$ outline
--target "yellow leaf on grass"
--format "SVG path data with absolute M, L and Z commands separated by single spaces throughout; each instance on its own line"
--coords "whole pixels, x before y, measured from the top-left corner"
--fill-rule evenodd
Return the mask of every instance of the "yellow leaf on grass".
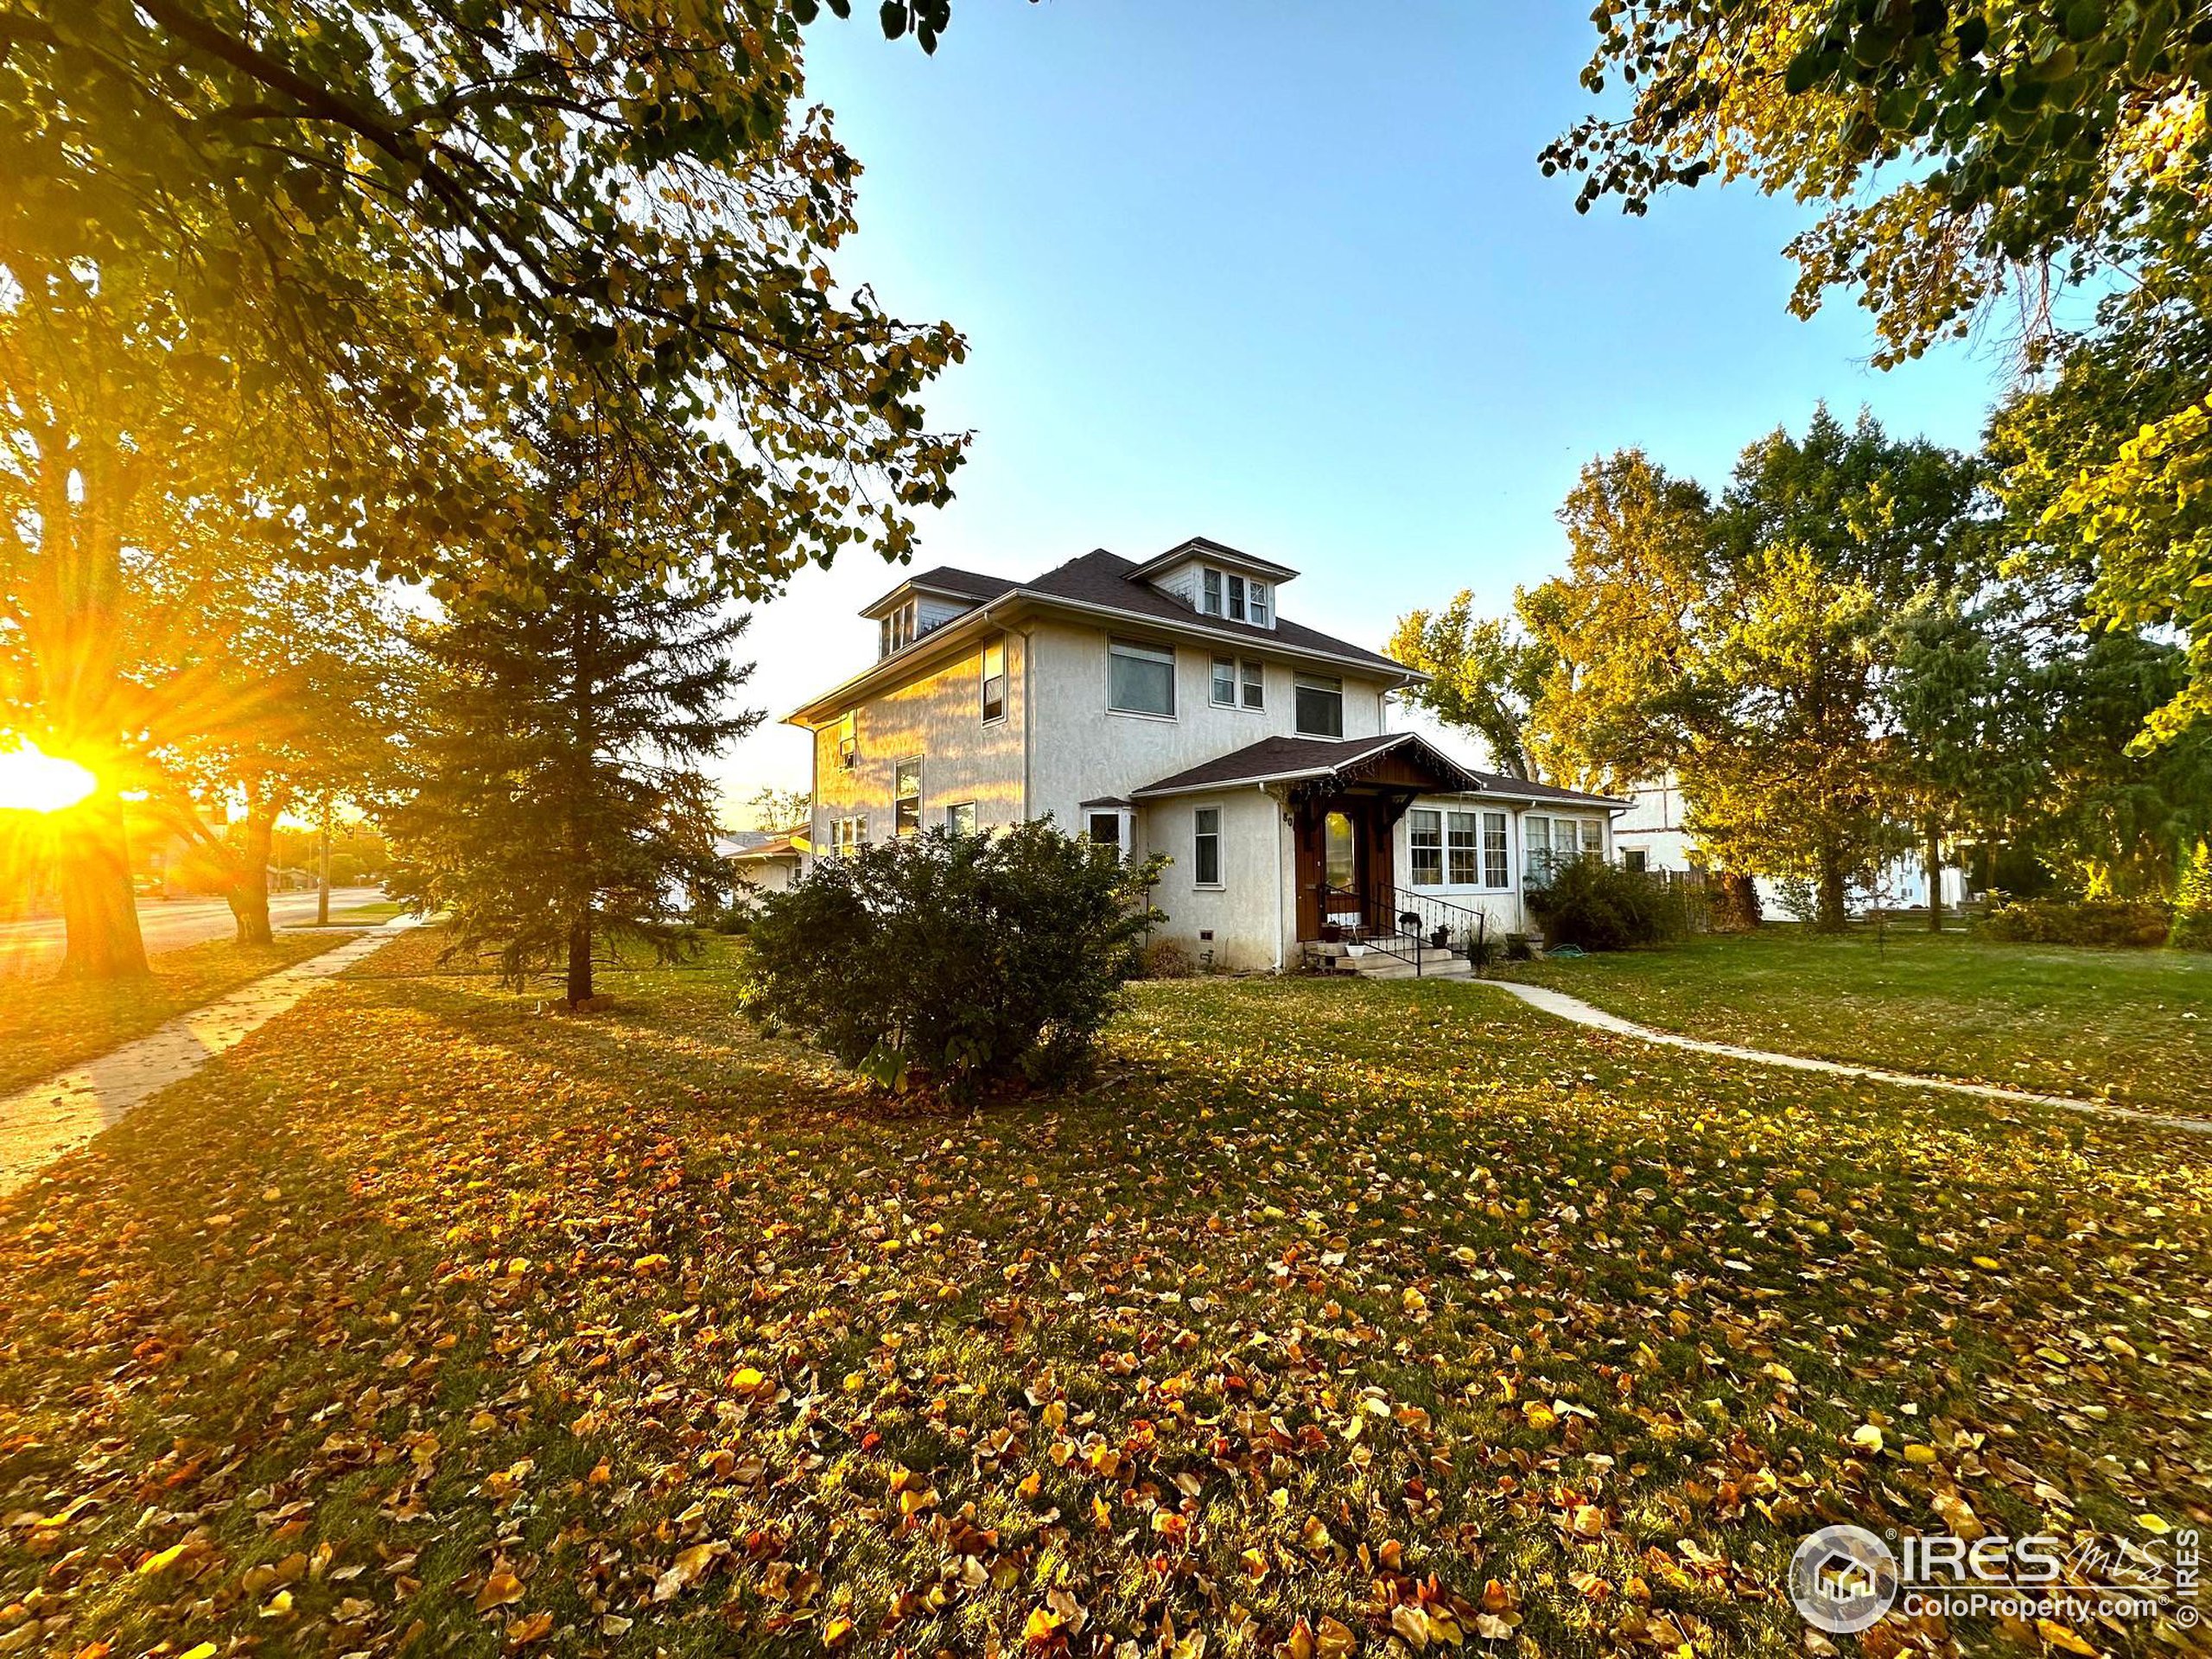
M 1922 1443 L 1912 1443 L 1903 1447 L 1902 1456 L 1907 1463 L 1918 1465 L 1932 1465 L 1938 1460 L 1938 1453 L 1933 1446 Z
M 1530 1427 L 1541 1430 L 1547 1430 L 1555 1426 L 1558 1421 L 1557 1414 L 1549 1405 L 1541 1401 L 1531 1399 L 1524 1402 L 1522 1414 Z
M 1853 1431 L 1850 1438 L 1853 1443 L 1877 1454 L 1884 1449 L 1884 1439 L 1882 1430 L 1875 1425 L 1869 1423 L 1861 1426 Z
M 181 1557 L 188 1547 L 186 1542 L 179 1542 L 150 1556 L 137 1569 L 141 1574 L 157 1574 L 165 1570 Z
M 2037 1618 L 2034 1624 L 2038 1633 L 2048 1644 L 2066 1652 L 2082 1656 L 2085 1659 L 2096 1659 L 2097 1650 L 2070 1629 L 2048 1618 Z
M 1319 1659 L 1341 1659 L 1355 1651 L 1357 1646 L 1357 1638 L 1350 1628 L 1335 1618 L 1324 1616 L 1316 1625 L 1316 1642 Z
M 512 1572 L 502 1570 L 494 1573 L 488 1577 L 474 1600 L 476 1611 L 482 1611 L 499 1606 L 511 1605 L 520 1600 L 524 1593 L 524 1586 Z

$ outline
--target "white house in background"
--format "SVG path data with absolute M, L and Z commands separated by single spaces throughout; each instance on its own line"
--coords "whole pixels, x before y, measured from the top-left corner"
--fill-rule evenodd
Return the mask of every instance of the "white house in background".
M 1202 537 L 1137 563 L 1097 550 L 1025 582 L 939 567 L 906 579 L 861 613 L 878 626 L 875 664 L 785 717 L 814 736 L 811 857 L 942 824 L 968 833 L 1043 817 L 1135 858 L 1164 852 L 1172 861 L 1153 897 L 1169 918 L 1162 931 L 1217 966 L 1249 970 L 1294 965 L 1307 944 L 1399 935 L 1527 931 L 1523 889 L 1529 871 L 1560 848 L 1611 855 L 1611 820 L 1623 803 L 1465 769 L 1414 733 L 1387 730 L 1390 695 L 1422 677 L 1393 660 L 1291 620 L 1281 601 L 1296 571 Z
M 1683 871 L 1696 867 L 1696 843 L 1684 823 L 1687 810 L 1677 779 L 1671 772 L 1631 786 L 1627 807 L 1614 822 L 1614 842 L 1620 862 L 1632 870 Z M 1927 903 L 1928 887 L 1924 861 L 1909 854 L 1892 861 L 1882 874 L 1883 902 L 1891 909 L 1923 908 Z M 1948 866 L 1942 871 L 1943 903 L 1951 908 L 1961 905 L 1967 897 L 1965 871 Z M 1755 879 L 1764 912 L 1771 917 L 1778 911 L 1780 893 L 1775 884 L 1763 877 Z
M 731 864 L 738 880 L 753 891 L 777 892 L 788 888 L 798 878 L 804 858 L 792 834 L 742 830 L 724 832 L 715 842 L 715 853 Z

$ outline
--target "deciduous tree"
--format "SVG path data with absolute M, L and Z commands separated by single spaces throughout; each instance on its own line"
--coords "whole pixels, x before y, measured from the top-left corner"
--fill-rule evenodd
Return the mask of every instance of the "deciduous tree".
M 1528 730 L 1535 703 L 1554 665 L 1553 652 L 1510 620 L 1477 617 L 1472 591 L 1462 590 L 1442 612 L 1415 610 L 1402 618 L 1386 650 L 1392 658 L 1431 677 L 1427 683 L 1409 687 L 1403 695 L 1408 702 L 1433 714 L 1442 722 L 1481 738 L 1493 763 L 1505 775 L 1525 780 L 1535 776 L 1529 751 Z

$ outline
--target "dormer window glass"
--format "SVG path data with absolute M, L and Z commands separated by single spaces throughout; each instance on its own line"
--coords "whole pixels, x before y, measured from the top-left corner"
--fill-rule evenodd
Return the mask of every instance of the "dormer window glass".
M 887 657 L 912 643 L 918 634 L 917 602 L 910 600 L 880 620 L 880 657 Z
M 1265 627 L 1271 626 L 1270 596 L 1268 584 L 1255 580 L 1248 583 L 1249 620 L 1256 626 Z
M 1247 585 L 1245 578 L 1234 573 L 1227 575 L 1228 601 L 1228 613 L 1229 619 L 1242 621 L 1247 620 Z
M 1206 614 L 1218 616 L 1224 614 L 1223 584 L 1223 573 L 1217 569 L 1206 568 L 1202 570 L 1201 582 L 1202 600 L 1201 611 Z

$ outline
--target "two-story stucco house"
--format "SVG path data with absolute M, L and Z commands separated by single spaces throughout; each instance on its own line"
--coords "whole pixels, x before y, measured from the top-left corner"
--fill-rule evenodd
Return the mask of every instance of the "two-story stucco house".
M 941 567 L 911 576 L 861 613 L 878 627 L 877 662 L 786 717 L 814 735 L 811 845 L 816 858 L 940 824 L 970 832 L 1042 817 L 1135 857 L 1164 852 L 1172 861 L 1154 899 L 1169 918 L 1163 931 L 1217 967 L 1260 969 L 1294 964 L 1305 945 L 1373 933 L 1524 930 L 1523 880 L 1557 849 L 1610 854 L 1610 818 L 1622 803 L 1465 769 L 1414 733 L 1387 730 L 1390 696 L 1421 677 L 1385 657 L 1292 620 L 1281 602 L 1296 571 L 1201 537 L 1141 563 L 1096 550 L 1024 582 Z

